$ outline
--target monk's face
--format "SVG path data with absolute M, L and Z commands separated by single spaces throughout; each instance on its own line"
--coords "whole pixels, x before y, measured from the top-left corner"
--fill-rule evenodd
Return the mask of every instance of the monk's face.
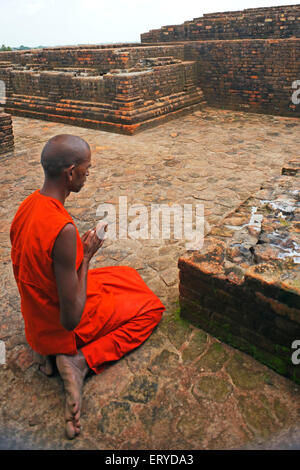
M 72 173 L 72 181 L 70 190 L 73 192 L 79 192 L 84 185 L 84 184 L 86 180 L 87 176 L 89 176 L 89 169 L 91 166 L 91 155 L 90 151 L 87 151 L 82 162 L 78 165 L 73 168 Z

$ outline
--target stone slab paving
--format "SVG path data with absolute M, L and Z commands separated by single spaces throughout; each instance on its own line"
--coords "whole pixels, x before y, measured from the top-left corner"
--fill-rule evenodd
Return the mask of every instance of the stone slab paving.
M 78 195 L 71 195 L 65 204 L 82 234 L 97 222 L 96 209 L 102 203 L 118 204 L 120 196 L 127 196 L 128 206 L 139 203 L 150 209 L 150 204 L 205 204 L 205 234 L 233 211 L 265 182 L 280 173 L 285 161 L 298 153 L 300 141 L 300 120 L 218 110 L 207 108 L 191 115 L 131 137 L 22 118 L 13 118 L 15 138 L 15 152 L 1 157 L 0 229 L 1 283 L 0 339 L 6 343 L 6 364 L 0 366 L 0 448 L 75 449 L 223 449 L 288 442 L 299 424 L 300 400 L 298 387 L 248 356 L 218 341 L 206 333 L 180 320 L 178 309 L 178 257 L 186 251 L 185 240 L 107 240 L 103 248 L 96 256 L 92 266 L 129 265 L 137 269 L 145 281 L 167 306 L 164 318 L 152 336 L 146 343 L 98 376 L 89 376 L 84 387 L 81 436 L 72 442 L 65 439 L 63 423 L 64 397 L 62 383 L 58 375 L 47 379 L 38 371 L 25 340 L 18 293 L 14 280 L 10 260 L 9 226 L 20 202 L 42 184 L 43 176 L 39 161 L 42 148 L 48 139 L 57 134 L 70 133 L 84 137 L 91 145 L 93 165 L 86 185 Z

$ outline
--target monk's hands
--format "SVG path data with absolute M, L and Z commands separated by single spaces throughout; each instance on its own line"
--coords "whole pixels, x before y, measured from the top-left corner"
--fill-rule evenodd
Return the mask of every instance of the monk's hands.
M 88 261 L 89 262 L 97 251 L 101 248 L 104 242 L 104 240 L 99 239 L 96 232 L 96 228 L 87 231 L 81 238 L 82 244 L 83 244 L 84 256 Z

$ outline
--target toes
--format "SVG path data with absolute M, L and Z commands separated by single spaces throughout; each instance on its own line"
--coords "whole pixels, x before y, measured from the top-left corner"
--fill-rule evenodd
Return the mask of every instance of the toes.
M 80 424 L 74 426 L 76 435 L 80 434 L 81 428 Z
M 45 375 L 49 377 L 53 374 L 53 370 L 51 369 L 46 365 L 39 365 L 39 370 Z
M 53 369 L 52 365 L 48 360 L 45 365 L 45 374 L 50 377 L 52 374 L 53 376 Z
M 66 410 L 71 419 L 79 412 L 79 403 L 77 402 L 68 402 L 68 399 L 66 402 Z
M 71 421 L 67 421 L 66 424 L 66 434 L 69 440 L 74 439 L 74 438 L 76 434 L 76 430 L 72 422 Z
M 67 421 L 66 424 L 66 434 L 68 438 L 68 439 L 72 440 L 73 439 L 80 434 L 81 428 L 81 426 L 79 422 L 73 423 L 75 422 L 69 421 Z

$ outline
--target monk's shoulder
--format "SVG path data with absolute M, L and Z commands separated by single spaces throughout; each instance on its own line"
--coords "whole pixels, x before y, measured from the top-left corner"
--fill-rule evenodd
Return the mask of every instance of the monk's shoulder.
M 70 238 L 76 238 L 76 229 L 73 223 L 69 222 L 61 229 L 61 230 L 59 234 L 58 233 L 58 237 L 60 237 L 60 239 L 64 239 L 68 240 Z
M 50 233 L 52 231 L 58 235 L 66 224 L 70 224 L 74 227 L 75 225 L 72 217 L 63 205 L 58 201 L 54 199 L 50 198 L 45 198 L 41 200 L 36 208 L 36 212 L 34 218 L 36 221 L 42 224 L 44 228 L 48 228 Z
M 67 223 L 60 231 L 57 236 L 54 243 L 52 253 L 52 258 L 59 258 L 72 257 L 76 252 L 76 242 L 77 234 L 75 226 L 71 223 Z

